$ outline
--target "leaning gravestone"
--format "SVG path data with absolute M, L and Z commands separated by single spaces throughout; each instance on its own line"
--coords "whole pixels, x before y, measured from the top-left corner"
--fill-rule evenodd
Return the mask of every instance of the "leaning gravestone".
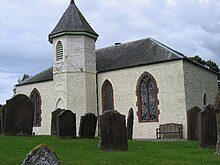
M 120 113 L 115 110 L 107 110 L 109 111 L 105 111 L 100 117 L 100 126 L 101 140 L 100 144 L 101 150 L 108 151 L 127 151 L 128 149 L 127 129 L 126 127 L 125 120 L 125 115 L 121 115 Z
M 127 123 L 127 132 L 128 136 L 127 134 L 128 138 L 128 139 L 132 140 L 133 130 L 134 115 L 133 110 L 131 107 L 128 114 Z
M 66 110 L 62 111 L 58 116 L 57 121 L 57 133 L 59 138 L 76 138 L 76 113 L 75 115 L 72 111 L 68 110 Z
M 216 113 L 216 117 L 217 129 L 217 137 L 216 152 L 219 156 L 220 154 L 220 91 L 219 91 L 216 97 L 214 109 Z
M 52 112 L 51 127 L 51 135 L 57 135 L 57 116 L 63 111 L 65 110 L 63 109 L 58 108 L 57 110 L 56 108 L 56 110 Z
M 20 165 L 61 165 L 61 164 L 58 158 L 54 152 L 46 145 L 45 144 L 41 144 L 31 150 L 27 155 L 24 160 L 22 164 Z
M 32 135 L 33 126 L 34 108 L 34 103 L 32 103 L 28 96 L 21 94 L 15 96 L 11 99 L 6 101 L 5 123 L 5 135 L 13 135 L 11 136 L 20 135 Z
M 96 129 L 97 122 L 97 118 L 95 114 L 91 113 L 87 113 L 83 116 L 81 116 L 80 126 L 79 131 L 79 136 L 85 138 L 94 138 Z
M 187 111 L 187 139 L 190 140 L 198 140 L 198 118 L 199 112 L 202 110 L 198 107 L 196 106 L 192 108 Z
M 5 133 L 4 129 L 5 131 L 5 111 L 6 105 L 4 105 L 1 107 L 0 116 L 1 120 L 0 118 L 1 122 L 1 126 L 0 128 L 1 130 L 1 134 L 4 134 Z
M 216 118 L 213 105 L 209 104 L 210 105 L 205 106 L 201 112 L 199 112 L 198 121 L 198 138 L 199 144 L 201 147 L 205 147 L 205 148 L 209 147 L 213 147 L 216 145 L 217 137 Z

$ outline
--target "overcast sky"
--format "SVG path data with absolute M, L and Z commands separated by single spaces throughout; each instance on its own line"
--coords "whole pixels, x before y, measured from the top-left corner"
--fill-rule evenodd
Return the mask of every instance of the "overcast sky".
M 151 37 L 176 50 L 188 56 L 198 55 L 206 60 L 212 60 L 220 66 L 220 0 L 122 0 L 96 0 L 92 1 L 84 0 L 74 0 L 78 7 L 92 27 L 99 35 L 96 45 L 97 48 L 105 47 L 112 45 L 116 42 L 126 42 Z M 0 0 L 0 93 L 0 104 L 4 104 L 6 99 L 9 99 L 12 95 L 13 85 L 17 83 L 18 77 L 22 77 L 24 73 L 32 76 L 39 72 L 52 66 L 52 46 L 48 41 L 48 35 L 55 26 L 69 4 L 70 0 L 37 0 L 33 1 L 27 0 Z

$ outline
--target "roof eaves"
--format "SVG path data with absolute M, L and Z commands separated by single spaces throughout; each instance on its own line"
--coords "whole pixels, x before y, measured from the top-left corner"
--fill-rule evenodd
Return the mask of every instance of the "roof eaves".
M 168 62 L 182 60 L 184 59 L 178 58 L 177 59 L 173 59 L 169 60 L 171 59 L 167 60 L 160 61 L 149 63 L 141 64 L 124 67 L 114 68 L 98 71 L 96 72 L 98 73 L 102 73 L 106 72 L 119 70 L 123 69 L 127 69 L 135 67 L 139 67 L 143 66 L 156 64 Z
M 215 74 L 219 75 L 219 73 L 201 64 L 187 57 L 184 58 L 186 59 L 183 59 L 191 63 L 201 67 L 205 69 L 214 73 Z
M 76 32 L 68 31 L 70 32 L 66 31 L 59 31 L 61 32 L 52 33 L 54 34 L 49 34 L 48 39 L 50 43 L 53 43 L 53 39 L 52 41 L 53 38 L 65 35 L 83 35 L 91 37 L 95 39 L 95 40 L 97 39 L 99 35 L 95 33 L 95 34 L 88 31 L 74 31 Z
M 26 82 L 19 84 L 14 85 L 17 87 L 18 86 L 29 85 L 30 84 L 41 83 L 49 81 L 52 81 L 54 79 L 49 79 L 45 80 L 41 80 L 32 82 Z

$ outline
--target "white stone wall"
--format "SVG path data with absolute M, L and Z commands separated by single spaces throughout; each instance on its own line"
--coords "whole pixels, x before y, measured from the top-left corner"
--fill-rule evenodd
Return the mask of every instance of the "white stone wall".
M 42 118 L 41 127 L 34 127 L 33 129 L 33 133 L 34 131 L 36 135 L 46 135 L 50 134 L 51 130 L 51 112 L 55 110 L 55 102 L 54 98 L 53 81 L 47 81 L 41 83 L 24 85 L 22 86 L 18 86 L 16 89 L 16 94 L 24 94 L 30 97 L 30 95 L 33 89 L 36 88 L 39 92 L 41 96 L 42 104 L 41 109 L 42 107 L 42 112 L 41 116 Z
M 184 79 L 186 95 L 186 108 L 187 110 L 195 106 L 197 106 L 201 108 L 204 106 L 203 103 L 204 93 L 206 93 L 207 99 L 206 103 L 209 104 L 214 104 L 215 98 L 217 94 L 218 90 L 217 77 L 217 75 L 201 67 L 186 61 L 184 61 Z
M 182 123 L 184 126 L 184 137 L 186 137 L 186 114 L 185 93 L 184 82 L 183 63 L 182 59 L 177 61 L 167 62 L 151 65 L 119 70 L 116 71 L 106 72 L 98 74 L 98 83 L 99 113 L 101 114 L 102 110 L 101 87 L 105 80 L 108 79 L 112 84 L 114 92 L 114 105 L 116 110 L 123 114 L 127 116 L 129 108 L 133 108 L 134 110 L 135 121 L 134 124 L 134 138 L 156 138 L 156 128 L 158 128 L 160 124 L 171 123 L 169 122 Z M 159 116 L 159 122 L 139 123 L 136 113 L 138 109 L 136 105 L 137 98 L 135 93 L 136 89 L 137 82 L 142 73 L 146 71 L 153 75 L 157 83 L 159 91 L 158 95 L 160 115 Z
M 87 112 L 92 112 L 97 114 L 97 110 L 96 83 L 96 74 L 95 43 L 95 39 L 86 36 L 80 35 L 67 35 L 54 38 L 53 42 L 54 52 L 54 67 L 53 71 L 54 75 L 54 79 L 55 99 L 57 103 L 59 100 L 63 100 L 63 105 L 65 109 L 68 109 L 76 113 L 76 117 L 77 133 L 79 127 L 80 121 L 80 117 Z M 58 41 L 61 41 L 63 46 L 64 54 L 63 52 L 64 58 L 62 61 L 56 61 L 56 46 Z

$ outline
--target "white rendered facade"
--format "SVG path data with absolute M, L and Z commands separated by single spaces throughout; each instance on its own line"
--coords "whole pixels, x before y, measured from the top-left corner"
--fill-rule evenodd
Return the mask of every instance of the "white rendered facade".
M 153 62 L 145 61 L 141 64 L 137 64 L 126 67 L 122 69 L 115 68 L 110 71 L 103 68 L 102 72 L 97 72 L 96 56 L 95 43 L 98 36 L 90 26 L 75 5 L 74 1 L 71 1 L 69 6 L 59 22 L 49 36 L 49 40 L 53 45 L 53 70 L 51 73 L 51 78 L 47 77 L 46 81 L 39 81 L 18 85 L 16 89 L 16 94 L 25 94 L 30 97 L 31 92 L 36 88 L 40 94 L 41 98 L 42 121 L 40 127 L 34 127 L 35 134 L 50 134 L 51 122 L 51 114 L 55 109 L 60 108 L 71 110 L 76 113 L 77 123 L 77 133 L 79 127 L 80 117 L 86 113 L 91 112 L 101 116 L 102 112 L 102 86 L 106 79 L 111 83 L 113 90 L 114 109 L 127 116 L 128 110 L 134 108 L 134 138 L 156 138 L 155 132 L 159 125 L 172 122 L 183 124 L 184 138 L 186 138 L 187 126 L 186 111 L 194 106 L 203 107 L 204 95 L 207 96 L 206 104 L 213 104 L 218 89 L 217 84 L 217 75 L 204 67 L 188 61 L 186 57 L 156 41 L 149 39 L 137 47 L 133 48 L 131 43 L 126 45 L 135 50 L 128 59 L 127 57 L 128 51 L 119 57 L 124 58 L 123 64 L 127 64 L 127 60 L 133 63 L 136 57 L 137 61 L 141 56 L 152 57 L 147 60 L 156 60 Z M 136 88 L 138 80 L 144 72 L 149 73 L 156 80 L 158 91 L 157 98 L 159 103 L 158 106 L 159 112 L 158 121 L 140 123 L 136 114 L 137 108 L 137 95 Z M 117 51 L 113 53 L 114 57 L 107 57 L 104 51 L 102 55 L 106 58 L 101 59 L 110 65 L 116 61 L 117 53 L 120 46 L 109 48 Z M 141 53 L 136 56 L 135 52 L 137 52 L 138 48 L 142 48 L 143 52 L 149 51 L 145 54 Z M 58 42 L 61 51 L 57 59 L 57 48 Z M 68 19 L 73 17 L 76 19 Z

